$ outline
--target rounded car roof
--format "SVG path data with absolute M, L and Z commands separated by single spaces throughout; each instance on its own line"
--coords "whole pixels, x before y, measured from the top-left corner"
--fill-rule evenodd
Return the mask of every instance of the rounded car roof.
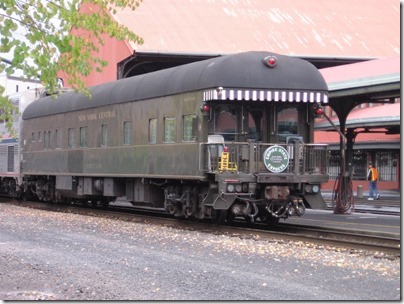
M 301 59 L 268 52 L 258 52 L 252 51 L 236 54 L 223 56 L 144 74 L 99 85 L 90 88 L 91 99 L 80 93 L 71 92 L 63 93 L 56 98 L 51 96 L 39 99 L 30 104 L 23 113 L 23 119 L 26 119 L 75 111 L 113 104 L 148 99 L 188 92 L 198 91 L 220 87 L 239 89 L 254 89 L 320 92 L 327 93 L 328 89 L 326 82 L 316 67 L 307 61 Z M 262 61 L 268 56 L 275 56 L 277 61 L 275 67 L 270 67 Z

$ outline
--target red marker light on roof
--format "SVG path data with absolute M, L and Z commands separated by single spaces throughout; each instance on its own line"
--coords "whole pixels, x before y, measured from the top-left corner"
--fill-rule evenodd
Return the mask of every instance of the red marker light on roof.
M 209 105 L 205 104 L 203 104 L 200 109 L 203 114 L 206 115 L 209 113 L 210 109 Z
M 268 56 L 263 59 L 264 64 L 267 65 L 267 66 L 272 68 L 276 66 L 277 62 L 277 60 L 278 60 L 276 56 L 271 56 L 273 55 L 269 56 Z
M 315 112 L 317 115 L 321 115 L 324 114 L 323 108 L 320 107 L 316 109 Z
M 316 107 L 314 110 L 314 114 L 315 118 L 321 118 L 324 114 L 324 109 L 321 107 Z

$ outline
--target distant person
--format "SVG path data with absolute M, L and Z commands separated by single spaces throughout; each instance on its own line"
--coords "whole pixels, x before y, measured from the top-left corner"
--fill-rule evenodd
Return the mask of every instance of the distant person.
M 377 170 L 372 162 L 370 162 L 369 165 L 369 170 L 367 176 L 367 178 L 369 182 L 369 196 L 368 200 L 372 200 L 377 199 L 377 201 L 380 197 L 380 194 L 377 188 L 377 182 L 379 177 L 378 170 Z

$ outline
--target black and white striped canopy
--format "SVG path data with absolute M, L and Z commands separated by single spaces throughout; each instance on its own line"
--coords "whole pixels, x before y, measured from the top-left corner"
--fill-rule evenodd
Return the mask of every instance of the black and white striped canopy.
M 293 102 L 316 103 L 328 103 L 328 97 L 326 93 L 320 92 L 295 91 L 261 90 L 232 89 L 218 88 L 215 89 L 204 91 L 203 96 L 203 101 L 221 100 L 254 101 L 263 101 L 286 102 Z

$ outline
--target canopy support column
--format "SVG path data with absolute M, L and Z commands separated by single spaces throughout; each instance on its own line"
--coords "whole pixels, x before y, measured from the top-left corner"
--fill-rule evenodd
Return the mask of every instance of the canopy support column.
M 334 207 L 334 214 L 342 214 L 354 212 L 354 199 L 352 186 L 353 166 L 353 146 L 355 135 L 352 129 L 345 131 L 346 127 L 346 121 L 349 113 L 356 105 L 355 101 L 350 103 L 343 103 L 343 105 L 334 109 L 338 116 L 339 120 L 339 130 L 326 114 L 325 117 L 340 135 L 340 173 L 336 180 L 333 191 L 332 200 L 332 204 Z M 349 170 L 346 169 L 348 166 Z

